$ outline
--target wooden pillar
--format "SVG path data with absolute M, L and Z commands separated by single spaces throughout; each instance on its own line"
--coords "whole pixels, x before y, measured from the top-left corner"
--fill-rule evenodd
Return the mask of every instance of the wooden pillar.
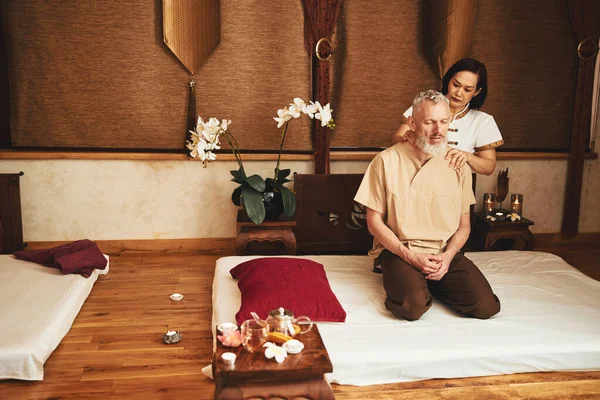
M 563 237 L 569 239 L 575 237 L 578 232 L 584 164 L 585 158 L 585 153 L 589 140 L 590 133 L 591 111 L 593 81 L 595 62 L 595 58 L 592 60 L 580 60 L 575 100 L 575 104 L 570 149 L 568 160 L 565 199 L 561 233 Z
M 330 174 L 330 130 L 326 127 L 322 127 L 319 120 L 313 119 L 312 124 L 312 131 L 314 135 L 315 174 Z M 329 86 L 330 82 L 328 61 L 321 61 L 314 54 L 312 57 L 312 77 L 313 99 L 324 105 L 329 102 Z

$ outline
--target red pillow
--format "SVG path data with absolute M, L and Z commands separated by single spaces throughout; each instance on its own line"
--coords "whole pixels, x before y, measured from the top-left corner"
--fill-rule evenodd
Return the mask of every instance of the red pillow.
M 323 265 L 310 260 L 295 258 L 257 258 L 238 265 L 230 271 L 232 277 L 239 280 L 238 285 L 242 296 L 241 307 L 236 316 L 237 323 L 241 324 L 244 320 L 252 318 L 250 312 L 254 311 L 262 318 L 266 319 L 270 311 L 282 307 L 291 310 L 295 317 L 308 316 L 313 322 L 345 322 L 346 313 L 330 287 Z

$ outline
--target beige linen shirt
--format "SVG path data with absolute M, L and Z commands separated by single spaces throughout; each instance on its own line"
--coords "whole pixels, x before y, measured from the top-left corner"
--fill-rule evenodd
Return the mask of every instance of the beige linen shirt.
M 369 165 L 354 200 L 377 212 L 384 214 L 384 222 L 397 236 L 401 242 L 411 250 L 420 253 L 438 254 L 443 251 L 448 241 L 458 229 L 461 215 L 470 211 L 470 205 L 475 203 L 472 187 L 471 168 L 466 164 L 458 171 L 448 167 L 448 162 L 443 156 L 435 156 L 428 161 L 423 166 L 406 142 L 400 142 L 378 154 Z M 375 258 L 385 249 L 375 238 L 370 255 Z

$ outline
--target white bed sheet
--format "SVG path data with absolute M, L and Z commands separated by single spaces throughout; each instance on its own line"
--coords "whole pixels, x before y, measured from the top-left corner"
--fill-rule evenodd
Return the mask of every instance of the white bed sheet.
M 43 380 L 44 373 L 43 365 L 69 330 L 74 320 L 90 292 L 99 274 L 106 274 L 109 270 L 108 262 L 104 270 L 95 270 L 89 278 L 71 274 L 63 275 L 59 270 L 34 263 L 20 260 L 11 255 L 0 255 L 0 379 Z
M 600 283 L 586 276 L 555 255 L 539 252 L 505 251 L 466 254 L 483 272 L 501 301 L 502 308 L 499 314 L 488 320 L 480 320 L 462 317 L 436 299 L 431 309 L 419 320 L 412 322 L 395 319 L 384 307 L 385 294 L 380 275 L 371 272 L 372 260 L 365 256 L 309 256 L 303 257 L 323 264 L 332 288 L 347 313 L 345 324 L 319 324 L 319 329 L 333 365 L 333 372 L 326 377 L 329 381 L 340 384 L 369 385 L 437 378 L 451 378 L 545 371 L 600 370 Z M 224 257 L 217 261 L 213 286 L 213 327 L 222 322 L 233 321 L 240 306 L 241 297 L 236 281 L 230 277 L 229 270 L 242 262 L 256 257 Z

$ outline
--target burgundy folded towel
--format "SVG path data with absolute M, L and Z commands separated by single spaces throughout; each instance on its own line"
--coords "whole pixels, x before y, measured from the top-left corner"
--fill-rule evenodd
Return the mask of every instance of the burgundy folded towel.
M 16 258 L 37 263 L 49 267 L 60 269 L 64 274 L 77 273 L 87 278 L 90 276 L 94 268 L 104 269 L 107 263 L 106 259 L 95 243 L 87 239 L 85 239 L 48 249 L 18 251 L 13 254 Z
M 96 246 L 95 243 L 87 239 L 83 239 L 67 244 L 53 248 L 53 267 L 61 269 L 57 262 L 57 259 L 66 255 L 78 252 L 87 248 L 91 247 Z M 67 273 L 63 271 L 65 274 Z
M 107 260 L 94 242 L 91 246 L 84 249 L 56 258 L 56 263 L 65 275 L 66 274 L 77 273 L 87 278 L 91 275 L 94 269 L 104 269 L 107 264 Z
M 53 267 L 54 258 L 53 255 L 53 249 L 40 249 L 38 250 L 25 250 L 14 252 L 13 255 L 17 258 L 22 260 L 29 261 L 43 265 L 49 267 Z

